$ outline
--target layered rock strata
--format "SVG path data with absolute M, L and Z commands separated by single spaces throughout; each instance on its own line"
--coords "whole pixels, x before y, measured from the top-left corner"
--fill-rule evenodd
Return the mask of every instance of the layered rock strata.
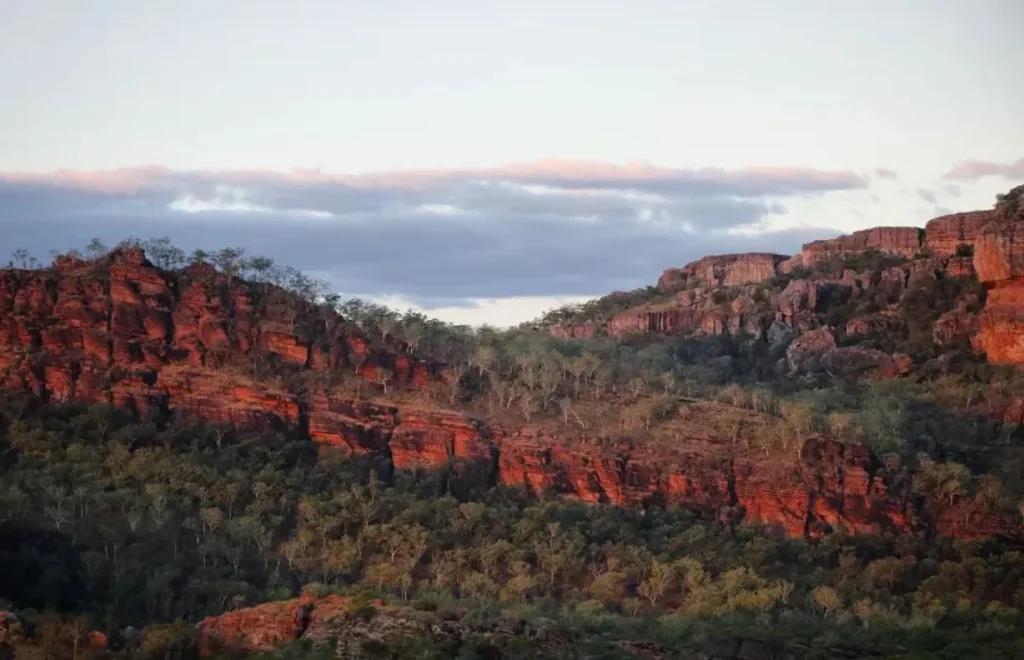
M 67 260 L 49 271 L 0 271 L 0 367 L 5 387 L 27 390 L 46 400 L 106 402 L 127 407 L 140 415 L 153 411 L 244 428 L 300 430 L 318 443 L 348 453 L 388 456 L 396 470 L 431 470 L 455 463 L 480 466 L 474 473 L 491 484 L 517 485 L 537 494 L 547 491 L 588 502 L 628 506 L 685 505 L 709 517 L 763 523 L 792 535 L 817 534 L 840 525 L 852 531 L 908 530 L 974 536 L 969 516 L 955 530 L 943 528 L 942 517 L 915 508 L 902 497 L 889 495 L 880 463 L 866 451 L 817 438 L 786 440 L 792 450 L 772 462 L 762 460 L 756 439 L 767 437 L 769 419 L 738 408 L 698 402 L 681 403 L 672 421 L 679 442 L 657 448 L 623 442 L 597 446 L 589 437 L 531 427 L 504 428 L 451 412 L 367 402 L 337 392 L 330 375 L 345 372 L 373 379 L 381 365 L 399 381 L 413 387 L 430 379 L 428 366 L 404 354 L 372 349 L 365 338 L 338 319 L 299 305 L 276 288 L 233 281 L 202 267 L 169 274 L 155 268 L 138 251 L 126 250 L 94 264 Z M 813 288 L 790 284 L 783 316 L 796 317 L 814 296 Z M 310 376 L 299 394 L 284 387 L 273 377 L 289 370 Z M 808 346 L 805 358 L 827 363 L 830 351 L 844 350 L 825 340 L 826 346 Z M 879 356 L 867 356 L 865 369 L 899 369 Z M 746 302 L 733 306 L 732 314 L 747 315 Z M 268 377 L 252 376 L 263 369 Z

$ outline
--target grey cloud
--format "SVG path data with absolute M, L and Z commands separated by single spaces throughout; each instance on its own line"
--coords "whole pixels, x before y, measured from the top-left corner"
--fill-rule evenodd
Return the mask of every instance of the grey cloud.
M 380 295 L 399 294 L 428 306 L 455 305 L 468 298 L 538 295 L 595 295 L 654 283 L 660 271 L 714 253 L 750 251 L 796 252 L 802 242 L 822 236 L 827 230 L 788 231 L 752 236 L 731 235 L 729 229 L 755 224 L 766 216 L 785 212 L 784 199 L 860 187 L 864 181 L 842 173 L 790 170 L 738 171 L 615 170 L 591 165 L 581 173 L 554 166 L 517 173 L 514 169 L 476 173 L 368 178 L 276 175 L 268 173 L 177 173 L 160 170 L 142 175 L 76 179 L 0 176 L 0 233 L 7 251 L 23 246 L 42 259 L 50 249 L 82 246 L 95 236 L 111 244 L 129 235 L 141 237 L 167 235 L 185 250 L 236 245 L 326 278 L 341 291 Z M 206 211 L 186 213 L 171 207 L 185 195 L 206 205 Z M 236 210 L 223 199 L 238 194 L 250 210 Z M 322 217 L 305 217 L 289 210 L 318 211 Z
M 924 188 L 919 188 L 917 191 L 918 196 L 925 201 L 934 204 L 938 201 L 934 193 Z
M 900 179 L 898 173 L 891 169 L 885 168 L 880 167 L 875 169 L 873 173 L 875 178 L 881 179 L 894 180 Z

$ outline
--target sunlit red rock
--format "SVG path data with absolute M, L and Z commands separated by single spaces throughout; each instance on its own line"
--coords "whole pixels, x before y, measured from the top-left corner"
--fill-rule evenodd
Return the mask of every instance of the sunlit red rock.
M 63 261 L 59 270 L 0 271 L 0 365 L 5 387 L 22 388 L 49 399 L 111 402 L 141 415 L 156 411 L 203 419 L 210 423 L 257 429 L 300 429 L 326 449 L 389 457 L 397 470 L 418 470 L 474 463 L 485 482 L 520 486 L 538 495 L 547 491 L 586 502 L 636 506 L 675 504 L 689 507 L 710 518 L 765 523 L 795 534 L 814 534 L 839 526 L 860 531 L 907 529 L 905 496 L 888 494 L 878 463 L 862 449 L 810 443 L 798 454 L 798 439 L 771 461 L 761 461 L 757 439 L 769 420 L 740 408 L 701 402 L 680 406 L 677 422 L 686 436 L 666 449 L 625 443 L 597 446 L 583 435 L 545 429 L 495 427 L 459 413 L 369 402 L 335 388 L 337 376 L 392 374 L 393 382 L 417 386 L 430 381 L 430 370 L 421 360 L 377 348 L 364 336 L 339 325 L 315 344 L 298 330 L 297 312 L 282 305 L 277 291 L 224 278 L 202 265 L 174 273 L 160 272 L 135 251 L 126 251 L 101 262 Z M 630 310 L 611 318 L 605 330 L 614 335 L 642 332 L 769 335 L 768 328 L 806 331 L 791 342 L 786 358 L 797 373 L 818 364 L 839 372 L 888 378 L 906 372 L 908 358 L 852 347 L 838 348 L 830 328 L 815 328 L 820 282 L 798 278 L 773 297 L 755 284 L 737 284 L 725 301 L 714 295 L 718 289 L 699 286 L 678 292 L 664 307 Z M 777 255 L 733 255 L 724 261 L 705 261 L 691 270 L 722 284 L 766 277 L 779 262 Z M 991 280 L 989 324 L 1014 316 L 1024 305 L 1020 286 Z M 287 368 L 310 376 L 308 386 L 293 391 L 271 378 L 252 375 L 260 369 L 272 376 Z M 976 514 L 972 529 L 999 528 L 985 512 Z M 939 321 L 957 327 L 937 333 L 937 340 L 967 332 L 945 316 Z M 713 447 L 736 458 L 706 455 L 687 447 Z M 292 628 L 270 628 L 266 640 L 289 637 Z M 861 286 L 852 271 L 834 286 Z M 979 248 L 983 259 L 1005 264 L 1007 259 Z
M 972 247 L 987 224 L 994 219 L 994 211 L 971 211 L 973 212 L 956 213 L 937 217 L 929 221 L 925 227 L 925 246 L 930 249 L 933 255 L 939 257 L 956 255 L 961 246 Z
M 1023 211 L 1013 216 L 1002 216 L 988 225 L 975 243 L 974 266 L 978 277 L 989 289 L 985 306 L 980 316 L 977 344 L 990 362 L 1008 364 L 1024 364 L 1024 219 Z
M 846 256 L 860 253 L 870 250 L 877 250 L 883 253 L 898 255 L 911 258 L 920 251 L 922 243 L 921 229 L 911 227 L 875 227 L 837 238 L 815 241 L 805 244 L 801 252 L 801 264 L 806 267 L 818 262 L 837 256 Z

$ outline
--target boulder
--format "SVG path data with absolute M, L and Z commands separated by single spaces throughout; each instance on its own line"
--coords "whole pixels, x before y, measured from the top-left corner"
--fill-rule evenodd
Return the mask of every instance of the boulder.
M 837 347 L 836 341 L 831 329 L 827 327 L 822 327 L 802 334 L 791 342 L 786 353 L 787 364 L 791 374 L 805 373 L 811 371 L 816 370 L 823 355 Z

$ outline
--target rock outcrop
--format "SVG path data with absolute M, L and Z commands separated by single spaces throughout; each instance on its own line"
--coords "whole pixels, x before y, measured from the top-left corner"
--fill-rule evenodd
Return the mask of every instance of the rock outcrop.
M 737 286 L 769 280 L 777 274 L 777 266 L 789 257 L 770 253 L 740 253 L 708 256 L 679 268 L 667 269 L 658 280 L 658 288 L 665 290 L 674 290 L 691 283 L 700 283 L 707 285 Z
M 831 374 L 847 378 L 869 377 L 875 379 L 890 379 L 906 375 L 910 371 L 913 361 L 909 356 L 900 354 L 892 355 L 879 350 L 854 346 L 833 348 L 820 356 L 819 362 L 820 366 Z
M 806 268 L 818 262 L 838 256 L 848 256 L 874 250 L 887 254 L 898 255 L 912 259 L 920 250 L 922 245 L 922 231 L 914 227 L 876 227 L 859 231 L 838 238 L 815 241 L 805 244 L 800 252 L 800 264 Z
M 174 408 L 216 421 L 233 422 L 270 413 L 288 424 L 298 423 L 298 404 L 285 393 L 254 389 L 241 374 L 239 367 L 274 369 L 278 365 L 327 373 L 351 368 L 372 379 L 380 366 L 388 367 L 398 382 L 428 379 L 427 365 L 403 355 L 371 350 L 363 336 L 341 322 L 318 319 L 314 308 L 276 287 L 232 280 L 207 267 L 193 267 L 177 273 L 166 273 L 151 265 L 140 250 L 121 250 L 98 262 L 63 260 L 50 270 L 0 270 L 0 382 L 8 386 L 23 387 L 50 401 L 78 399 L 123 404 L 139 412 L 166 409 L 173 398 Z
M 283 601 L 266 603 L 206 618 L 197 625 L 198 646 L 202 656 L 218 652 L 239 653 L 266 652 L 284 643 L 302 640 L 316 647 L 329 647 L 333 656 L 352 660 L 397 657 L 388 645 L 402 638 L 428 640 L 445 649 L 445 657 L 501 657 L 499 649 L 514 637 L 528 638 L 532 647 L 545 650 L 545 657 L 557 657 L 568 652 L 573 639 L 559 628 L 501 616 L 482 622 L 433 615 L 410 608 L 384 604 L 380 601 L 362 604 L 347 598 L 331 595 L 317 598 L 309 596 Z M 494 654 L 462 653 L 458 651 L 473 651 L 493 646 Z
M 1024 364 L 1024 206 L 1001 211 L 996 219 L 989 223 L 975 243 L 974 266 L 978 279 L 989 288 L 985 306 L 980 316 L 977 343 L 990 362 L 1004 364 Z
M 925 246 L 937 257 L 946 257 L 956 255 L 962 247 L 971 248 L 980 236 L 985 227 L 996 217 L 993 211 L 972 211 L 941 216 L 933 219 L 926 224 L 925 231 Z
M 837 525 L 856 530 L 911 530 L 919 516 L 909 515 L 907 499 L 887 496 L 884 471 L 870 454 L 817 438 L 771 465 L 760 459 L 757 438 L 768 436 L 769 419 L 747 410 L 705 402 L 681 402 L 672 423 L 678 442 L 658 448 L 624 441 L 598 447 L 591 438 L 532 427 L 504 428 L 452 412 L 364 401 L 333 386 L 341 372 L 374 380 L 385 366 L 398 382 L 417 387 L 431 378 L 427 365 L 399 351 L 372 348 L 366 337 L 336 318 L 273 287 L 231 280 L 205 267 L 165 273 L 149 264 L 141 252 L 127 249 L 95 263 L 67 261 L 52 270 L 0 272 L 0 365 L 3 386 L 30 391 L 45 400 L 109 402 L 143 414 L 155 412 L 254 429 L 298 429 L 323 446 L 351 454 L 377 454 L 389 457 L 396 470 L 430 470 L 458 463 L 483 480 L 586 501 L 627 506 L 684 505 L 709 517 L 765 523 L 791 534 L 818 534 Z M 680 293 L 691 305 L 661 317 L 675 324 L 699 324 L 708 332 L 765 331 L 807 312 L 817 294 L 816 284 L 792 282 L 778 301 L 753 286 L 724 306 L 697 290 Z M 830 329 L 812 329 L 792 341 L 786 356 L 797 372 L 821 365 L 880 376 L 901 374 L 902 358 L 838 348 Z M 302 374 L 302 387 L 289 389 L 278 380 L 259 375 Z M 775 328 L 776 340 L 786 342 L 789 332 Z
M 914 227 L 876 227 L 836 238 L 805 243 L 800 253 L 790 258 L 768 253 L 731 254 L 706 257 L 679 268 L 666 269 L 658 281 L 659 295 L 651 294 L 651 301 L 608 316 L 549 328 L 551 335 L 565 339 L 585 339 L 600 335 L 620 337 L 638 333 L 701 336 L 729 334 L 765 339 L 774 322 L 788 326 L 797 335 L 825 324 L 830 295 L 838 289 L 846 289 L 850 297 L 873 296 L 873 313 L 849 320 L 845 328 L 847 336 L 865 335 L 889 330 L 889 319 L 899 326 L 894 302 L 910 291 L 930 287 L 943 279 L 980 277 L 1000 281 L 1011 279 L 1009 264 L 1021 256 L 992 258 L 995 243 L 1005 246 L 1016 240 L 1010 235 L 996 240 L 984 229 L 1003 214 L 994 210 L 952 214 L 933 219 L 924 230 Z M 850 258 L 870 252 L 906 259 L 901 263 L 889 264 L 866 261 L 863 270 L 845 269 L 838 274 L 834 258 Z M 963 318 L 955 330 L 949 315 L 935 336 L 936 344 L 946 345 L 951 332 L 959 337 L 972 324 Z M 612 295 L 605 300 L 612 309 L 622 309 L 623 301 L 637 299 Z M 764 284 L 776 278 L 782 290 Z M 970 256 L 979 242 L 981 255 Z M 976 266 L 987 271 L 977 275 Z M 876 313 L 878 306 L 888 307 Z
M 786 358 L 790 372 L 794 374 L 810 372 L 817 369 L 823 356 L 837 347 L 834 335 L 828 327 L 823 327 L 805 333 L 792 341 L 787 349 Z

